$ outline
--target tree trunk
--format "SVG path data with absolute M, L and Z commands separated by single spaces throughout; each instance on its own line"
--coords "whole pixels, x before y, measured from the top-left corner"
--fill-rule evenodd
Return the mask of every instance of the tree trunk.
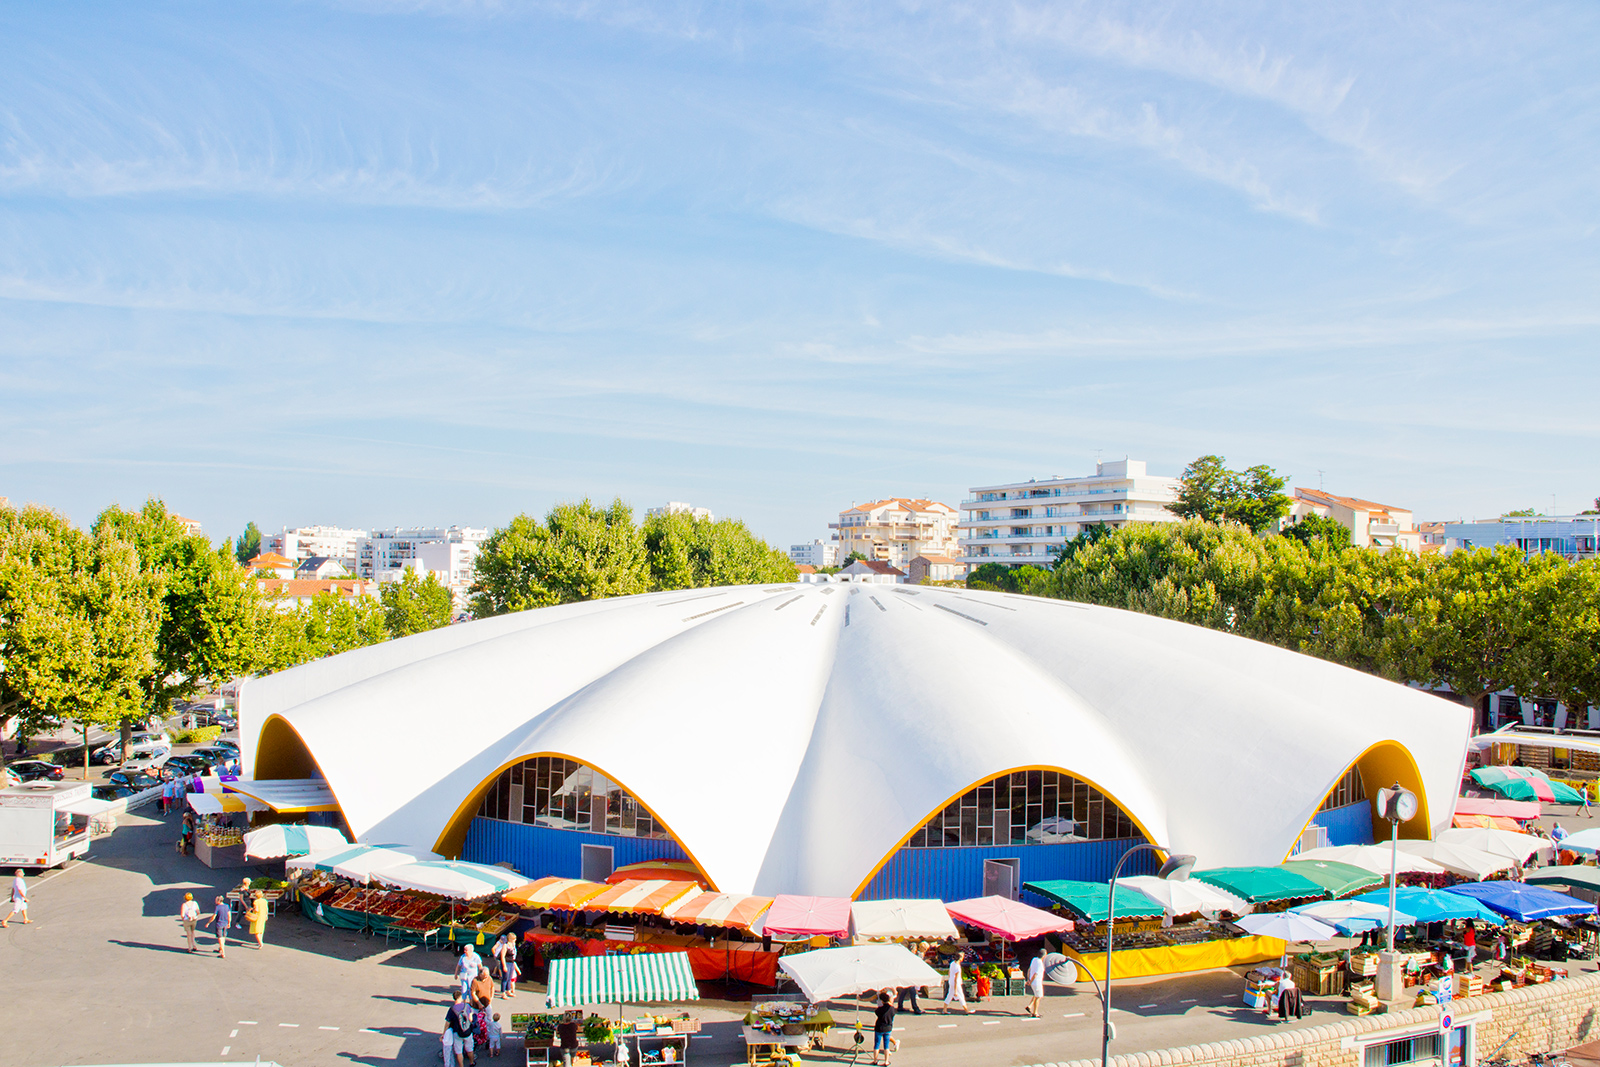
M 83 758 L 84 780 L 88 781 L 90 777 L 89 728 L 87 721 L 80 723 L 84 743 L 83 750 Z

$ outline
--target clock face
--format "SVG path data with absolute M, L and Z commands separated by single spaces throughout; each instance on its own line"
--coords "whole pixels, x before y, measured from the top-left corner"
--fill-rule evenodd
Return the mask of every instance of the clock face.
M 1396 814 L 1403 821 L 1409 820 L 1416 815 L 1418 808 L 1416 795 L 1409 791 L 1401 790 L 1396 798 L 1395 803 Z

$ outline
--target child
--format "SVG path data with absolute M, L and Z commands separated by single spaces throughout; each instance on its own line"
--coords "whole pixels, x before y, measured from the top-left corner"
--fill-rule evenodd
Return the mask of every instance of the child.
M 502 1031 L 500 1021 L 500 1014 L 495 1012 L 487 1024 L 487 1033 L 489 1050 L 492 1057 L 500 1056 Z

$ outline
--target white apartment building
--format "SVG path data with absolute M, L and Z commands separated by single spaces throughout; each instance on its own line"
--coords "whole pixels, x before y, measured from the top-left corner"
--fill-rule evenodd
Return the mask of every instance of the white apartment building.
M 675 501 L 669 501 L 666 505 L 647 509 L 647 516 L 654 516 L 670 514 L 687 514 L 696 519 L 702 519 L 708 521 L 715 521 L 714 515 L 710 509 L 694 506 L 688 503 Z
M 959 513 L 947 504 L 920 498 L 890 498 L 851 507 L 840 513 L 838 522 L 829 524 L 836 542 L 836 559 L 842 561 L 855 551 L 869 560 L 886 562 L 903 571 L 918 555 L 955 556 L 960 554 L 956 531 Z
M 797 565 L 807 565 L 820 568 L 836 565 L 838 554 L 837 547 L 831 543 L 816 539 L 811 542 L 791 545 L 788 551 L 789 558 Z
M 310 526 L 297 528 L 284 527 L 280 534 L 263 536 L 261 552 L 281 555 L 296 564 L 314 557 L 330 557 L 343 563 L 351 574 L 358 574 L 357 559 L 360 545 L 369 535 L 367 530 L 339 528 L 328 526 Z
M 431 573 L 454 594 L 458 606 L 464 606 L 469 588 L 474 578 L 475 562 L 482 545 L 490 533 L 489 529 L 451 526 L 447 528 L 397 528 L 376 530 L 359 545 L 355 573 L 362 578 L 383 582 L 399 580 L 408 567 L 422 576 Z
M 972 488 L 970 498 L 961 502 L 960 553 L 967 571 L 991 561 L 1011 566 L 1032 565 L 1049 569 L 1063 545 L 1091 526 L 1122 527 L 1132 523 L 1178 521 L 1167 506 L 1176 500 L 1180 479 L 1148 474 L 1145 461 L 1124 460 L 1098 463 L 1095 475 L 1072 477 L 1055 476 L 1023 482 Z
M 1351 531 L 1353 545 L 1360 547 L 1374 547 L 1384 551 L 1396 547 L 1415 553 L 1420 551 L 1422 545 L 1421 532 L 1416 528 L 1412 511 L 1356 498 L 1344 497 L 1318 490 L 1295 488 L 1291 509 L 1283 526 L 1296 524 L 1307 515 L 1315 514 L 1339 523 Z
M 1469 549 L 1511 544 L 1528 554 L 1554 552 L 1573 560 L 1593 559 L 1600 555 L 1600 515 L 1541 516 L 1532 516 L 1443 523 L 1443 531 L 1447 543 Z

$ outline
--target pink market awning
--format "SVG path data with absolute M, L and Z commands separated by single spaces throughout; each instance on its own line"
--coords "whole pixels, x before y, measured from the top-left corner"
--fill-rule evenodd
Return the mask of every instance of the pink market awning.
M 999 896 L 987 896 L 947 904 L 946 909 L 956 922 L 981 929 L 1012 942 L 1028 940 L 1053 932 L 1059 932 L 1073 929 L 1073 923 L 1049 912 Z
M 1521 820 L 1537 818 L 1542 814 L 1542 805 L 1536 801 L 1517 801 L 1504 799 L 1460 797 L 1456 803 L 1456 813 L 1464 815 L 1481 815 Z
M 850 899 L 842 898 L 799 896 L 779 894 L 762 920 L 762 931 L 775 938 L 796 940 L 812 936 L 842 937 L 847 936 L 851 916 Z

